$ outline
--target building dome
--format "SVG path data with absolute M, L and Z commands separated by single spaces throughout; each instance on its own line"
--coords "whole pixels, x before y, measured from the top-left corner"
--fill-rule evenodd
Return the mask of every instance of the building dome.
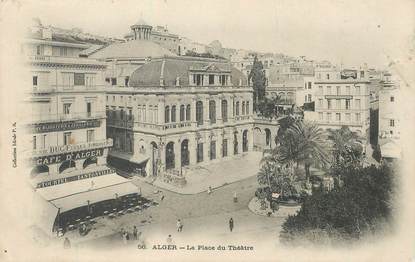
M 89 57 L 96 59 L 127 59 L 155 57 L 172 56 L 176 55 L 164 48 L 158 44 L 150 41 L 140 40 L 130 41 L 123 43 L 115 43 L 108 46 L 98 51 Z
M 138 26 L 149 26 L 146 22 L 141 16 L 140 19 L 133 25 Z

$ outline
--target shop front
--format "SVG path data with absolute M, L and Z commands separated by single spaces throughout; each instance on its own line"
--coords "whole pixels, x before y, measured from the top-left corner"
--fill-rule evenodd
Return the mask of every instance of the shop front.
M 113 169 L 101 166 L 86 173 L 85 172 L 79 173 L 73 172 L 68 176 L 62 178 L 36 182 L 35 191 L 37 200 L 43 202 L 37 212 L 36 217 L 42 217 L 42 221 L 35 223 L 43 230 L 50 234 L 57 231 L 63 232 L 74 229 L 85 223 L 90 222 L 97 217 L 122 212 L 127 212 L 126 210 L 139 206 L 149 201 L 141 197 L 141 193 L 138 187 L 133 184 L 127 179 L 117 175 Z
M 120 171 L 128 176 L 134 175 L 138 175 L 144 177 L 148 175 L 147 169 L 148 169 L 147 165 L 149 158 L 149 157 L 140 158 L 140 159 L 118 152 L 110 151 L 112 152 L 108 155 L 107 160 L 108 165 Z

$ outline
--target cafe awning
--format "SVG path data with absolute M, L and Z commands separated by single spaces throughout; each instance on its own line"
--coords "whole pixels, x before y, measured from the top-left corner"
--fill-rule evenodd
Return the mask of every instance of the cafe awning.
M 84 179 L 74 181 L 60 184 L 46 187 L 35 189 L 39 194 L 47 200 L 50 201 L 67 196 L 101 188 L 104 188 L 116 184 L 124 183 L 125 182 L 129 182 L 129 180 L 116 174 L 117 173 L 112 173 L 106 175 Z
M 141 154 L 137 154 L 133 155 L 120 152 L 113 150 L 108 154 L 112 157 L 119 158 L 137 164 L 145 164 L 145 163 L 150 157 L 146 155 Z
M 52 233 L 55 220 L 59 212 L 59 209 L 51 203 L 46 200 L 41 196 L 35 192 L 33 192 L 32 201 L 30 205 L 31 209 L 30 212 L 31 216 L 32 226 L 44 232 L 49 235 L 53 234 Z
M 91 190 L 55 199 L 50 202 L 54 204 L 53 205 L 59 208 L 61 212 L 65 212 L 75 208 L 85 206 L 89 204 L 93 204 L 99 202 L 110 199 L 114 199 L 125 195 L 134 193 L 138 193 L 138 188 L 134 185 L 130 181 L 105 187 Z
M 129 180 L 114 173 L 70 182 L 36 189 L 37 193 L 56 207 L 59 208 L 61 213 L 78 207 L 85 206 L 89 203 L 91 204 L 102 201 L 115 198 L 116 194 L 120 197 L 132 193 L 138 193 L 138 187 L 133 184 Z

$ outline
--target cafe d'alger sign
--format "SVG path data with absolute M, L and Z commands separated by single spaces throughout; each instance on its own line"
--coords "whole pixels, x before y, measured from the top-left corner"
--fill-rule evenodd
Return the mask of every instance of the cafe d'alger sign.
M 47 156 L 34 157 L 31 159 L 34 165 L 47 165 L 54 164 L 69 160 L 74 161 L 81 159 L 85 159 L 91 157 L 97 157 L 102 156 L 104 152 L 104 148 L 97 148 L 99 149 L 81 150 L 83 151 L 71 152 L 62 154 Z

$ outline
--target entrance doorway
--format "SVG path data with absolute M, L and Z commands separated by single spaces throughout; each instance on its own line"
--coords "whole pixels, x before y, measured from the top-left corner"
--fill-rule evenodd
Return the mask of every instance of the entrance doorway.
M 181 146 L 181 166 L 188 166 L 189 164 L 189 153 L 188 140 L 186 139 L 182 141 Z
M 166 146 L 166 170 L 172 169 L 175 168 L 175 157 L 174 148 L 174 144 L 173 142 L 169 142 Z
M 248 130 L 244 130 L 243 133 L 242 137 L 243 143 L 243 149 L 242 147 L 243 152 L 247 152 L 248 150 L 248 137 L 247 139 Z

